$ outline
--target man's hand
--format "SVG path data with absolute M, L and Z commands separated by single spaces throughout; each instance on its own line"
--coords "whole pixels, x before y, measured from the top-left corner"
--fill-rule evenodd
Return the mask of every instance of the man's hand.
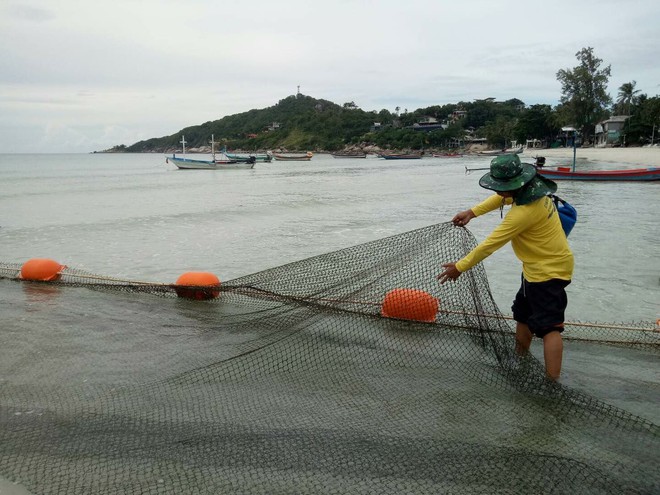
M 471 219 L 476 217 L 476 216 L 471 209 L 470 209 L 457 213 L 452 220 L 452 223 L 456 226 L 464 226 L 468 224 Z
M 436 277 L 442 285 L 449 280 L 455 280 L 462 274 L 456 267 L 456 263 L 447 263 L 441 265 L 445 270 L 440 274 Z

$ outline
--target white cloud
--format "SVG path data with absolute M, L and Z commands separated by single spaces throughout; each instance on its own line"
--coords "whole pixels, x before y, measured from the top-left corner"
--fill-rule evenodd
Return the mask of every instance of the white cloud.
M 500 99 L 519 98 L 527 103 L 557 103 L 560 93 L 556 70 L 577 66 L 576 51 L 591 45 L 605 65 L 612 64 L 611 94 L 624 82 L 636 80 L 638 88 L 652 96 L 657 93 L 660 70 L 650 47 L 660 45 L 657 23 L 660 16 L 660 5 L 650 1 L 617 2 L 613 1 L 554 2 L 466 0 L 460 3 L 437 0 L 344 0 L 328 2 L 313 0 L 192 1 L 160 0 L 102 2 L 97 0 L 9 0 L 0 5 L 0 129 L 0 145 L 4 151 L 61 151 L 84 152 L 169 134 L 188 126 L 256 108 L 264 108 L 295 92 L 299 83 L 304 94 L 337 102 L 355 101 L 363 110 L 413 108 L 492 96 Z

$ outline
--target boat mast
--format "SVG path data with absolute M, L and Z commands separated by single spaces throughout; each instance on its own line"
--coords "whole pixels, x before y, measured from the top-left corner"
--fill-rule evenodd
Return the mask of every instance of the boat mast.
M 186 142 L 185 140 L 185 136 L 182 135 L 182 140 L 180 141 L 182 145 L 182 151 L 183 157 L 185 160 L 185 146 Z
M 575 127 L 570 126 L 566 126 L 561 128 L 562 133 L 565 133 L 565 140 L 564 147 L 567 147 L 569 134 L 571 131 L 573 134 L 573 144 L 572 142 L 573 150 L 573 157 L 572 172 L 575 172 L 576 162 L 576 152 L 577 130 Z
M 577 130 L 574 130 L 573 141 L 573 161 L 572 170 L 573 174 L 575 172 L 576 160 L 576 144 L 577 134 Z
M 214 135 L 212 134 L 211 147 L 212 155 L 212 159 L 215 163 L 215 159 L 214 142 Z

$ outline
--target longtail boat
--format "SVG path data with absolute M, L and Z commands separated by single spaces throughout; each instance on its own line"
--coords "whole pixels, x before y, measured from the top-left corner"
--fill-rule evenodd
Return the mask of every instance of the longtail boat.
M 189 170 L 217 170 L 222 169 L 226 170 L 231 169 L 249 169 L 253 168 L 256 160 L 251 156 L 249 160 L 243 161 L 228 158 L 224 153 L 221 153 L 219 159 L 216 155 L 214 148 L 214 138 L 212 134 L 211 147 L 212 160 L 203 160 L 186 158 L 185 140 L 185 136 L 182 136 L 181 144 L 183 157 L 178 157 L 174 154 L 170 157 L 166 157 L 166 163 L 171 163 L 180 169 Z
M 412 159 L 420 159 L 422 155 L 416 154 L 381 154 L 380 157 L 387 160 Z
M 179 169 L 196 170 L 220 170 L 243 169 L 253 169 L 255 162 L 253 158 L 252 161 L 241 162 L 236 160 L 217 159 L 211 160 L 201 160 L 177 157 L 173 155 L 170 157 L 166 157 L 166 162 L 176 165 Z
M 492 157 L 504 155 L 509 154 L 521 154 L 524 148 L 521 146 L 517 148 L 513 148 L 498 150 L 479 151 L 473 154 L 479 156 L 487 156 Z
M 265 162 L 267 163 L 272 161 L 272 156 L 270 152 L 262 153 L 232 153 L 227 151 L 225 146 L 221 151 L 223 153 L 230 159 L 233 159 L 239 161 L 251 161 L 253 156 L 256 162 Z
M 335 158 L 366 158 L 366 153 L 356 152 L 338 152 L 336 153 L 331 153 L 332 157 Z
M 288 154 L 274 153 L 273 151 L 272 155 L 276 161 L 310 161 L 313 155 L 310 151 L 305 154 Z
M 538 167 L 537 172 L 548 179 L 557 180 L 572 180 L 595 181 L 655 181 L 660 180 L 660 168 L 655 167 L 634 169 L 600 170 L 580 171 L 574 171 L 569 167 L 558 167 L 554 169 L 549 169 Z

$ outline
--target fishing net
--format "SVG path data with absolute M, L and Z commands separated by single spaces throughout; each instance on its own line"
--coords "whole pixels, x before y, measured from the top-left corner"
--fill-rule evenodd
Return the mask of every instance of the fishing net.
M 115 280 L 67 268 L 58 282 L 18 282 L 19 264 L 0 264 L 0 305 L 3 311 L 0 353 L 0 476 L 39 494 L 111 494 L 324 493 L 340 494 L 469 493 L 659 493 L 660 429 L 653 419 L 643 418 L 597 397 L 545 379 L 543 366 L 531 353 L 521 358 L 514 351 L 513 325 L 494 304 L 482 265 L 441 286 L 435 280 L 441 262 L 457 260 L 476 244 L 468 230 L 440 224 L 281 266 L 223 283 L 217 298 L 202 302 L 179 297 L 174 285 Z M 657 361 L 659 333 L 637 325 L 608 327 L 604 339 Z M 595 326 L 587 324 L 566 330 L 584 345 L 603 346 Z M 385 308 L 384 301 L 395 292 L 414 297 L 398 308 Z M 657 393 L 657 382 L 650 385 L 649 394 Z

